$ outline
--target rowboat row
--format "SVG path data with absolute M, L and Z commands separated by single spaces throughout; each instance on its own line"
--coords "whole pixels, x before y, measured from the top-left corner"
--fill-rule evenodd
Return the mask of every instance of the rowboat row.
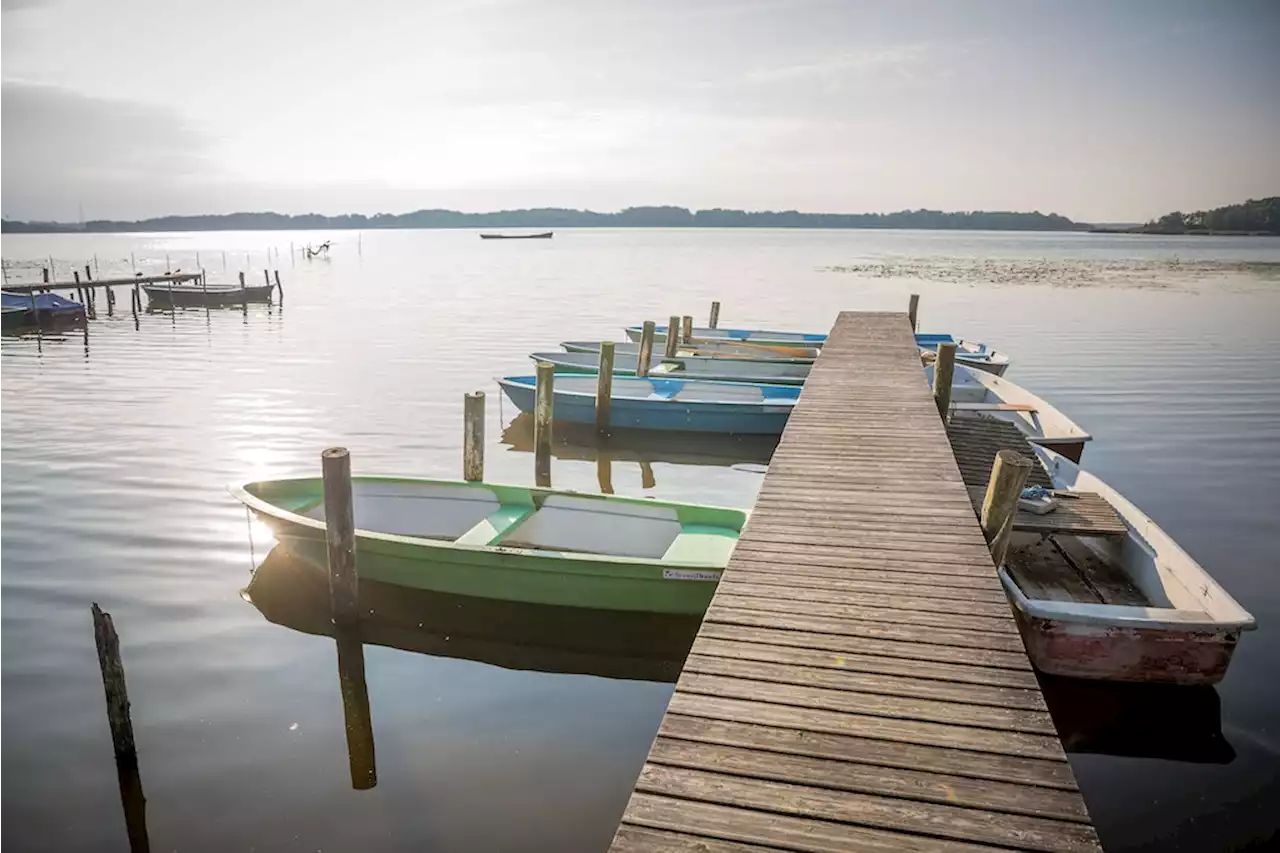
M 1255 626 L 1253 618 L 1157 525 L 1113 489 L 1077 466 L 1091 435 L 1043 399 L 1003 377 L 1009 358 L 984 344 L 959 342 L 948 335 L 917 335 L 922 361 L 921 381 L 932 382 L 931 354 L 945 341 L 958 344 L 948 416 L 1011 424 L 1051 485 L 1042 502 L 1076 505 L 1057 522 L 1017 512 L 1010 549 L 998 572 L 1032 661 L 1043 672 L 1077 678 L 1210 684 L 1222 678 L 1241 633 Z M 358 571 L 361 577 L 432 592 L 574 608 L 698 615 L 706 608 L 748 516 L 741 510 L 503 485 L 385 477 L 355 477 L 353 483 Z M 569 340 L 559 352 L 535 351 L 530 357 L 555 368 L 550 398 L 555 422 L 594 427 L 602 384 L 608 388 L 609 424 L 620 434 L 638 430 L 675 435 L 779 437 L 797 403 L 826 336 L 770 330 L 696 329 L 666 357 L 659 356 L 641 377 L 638 346 L 615 343 L 612 382 L 600 383 L 600 344 Z M 326 558 L 323 486 L 318 477 L 253 482 L 232 489 L 237 497 L 270 526 L 288 553 L 323 568 Z M 522 373 L 497 380 L 502 392 L 526 418 L 537 407 L 538 377 Z M 640 326 L 626 329 L 634 340 Z

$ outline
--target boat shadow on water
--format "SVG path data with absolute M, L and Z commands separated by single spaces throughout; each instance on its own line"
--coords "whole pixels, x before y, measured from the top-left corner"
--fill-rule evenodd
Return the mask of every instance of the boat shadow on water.
M 701 622 L 701 616 L 593 610 L 532 604 L 436 593 L 362 579 L 359 590 L 361 613 L 358 641 L 421 654 L 475 661 L 509 669 L 674 683 Z M 307 634 L 336 637 L 330 611 L 326 573 L 292 557 L 277 545 L 265 558 L 242 595 L 269 621 Z
M 1220 698 L 1214 686 L 1131 683 L 1094 681 L 1039 674 L 1040 686 L 1066 752 L 1138 758 L 1151 758 L 1190 763 L 1227 764 L 1235 759 L 1235 751 L 1222 733 Z

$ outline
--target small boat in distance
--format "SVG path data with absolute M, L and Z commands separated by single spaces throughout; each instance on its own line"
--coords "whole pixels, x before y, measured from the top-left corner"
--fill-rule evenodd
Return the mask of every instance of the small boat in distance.
M 150 305 L 168 307 L 205 307 L 239 305 L 245 303 L 269 303 L 276 288 L 274 284 L 241 287 L 235 284 L 218 283 L 205 285 L 195 284 L 143 284 L 141 288 L 147 295 Z
M 1031 443 L 1047 447 L 1079 464 L 1085 443 L 1091 441 L 1091 435 L 1046 401 L 1006 379 L 958 362 L 954 367 L 950 411 L 953 422 L 957 417 L 981 417 L 1006 421 L 1015 425 Z M 935 366 L 931 364 L 924 367 L 927 381 L 932 385 Z
M 526 234 L 512 234 L 482 233 L 479 235 L 482 240 L 504 240 L 527 239 L 552 239 L 554 232 L 549 231 L 540 233 Z
M 1098 495 L 1116 512 L 1126 531 L 1123 535 L 1072 535 L 1014 528 L 1009 551 L 998 575 L 1010 600 L 1029 657 L 1038 669 L 1052 675 L 1101 680 L 1211 684 L 1222 680 L 1242 632 L 1257 627 L 1254 619 L 1202 567 L 1148 517 L 1112 488 L 1051 449 L 1032 445 L 1056 492 L 1065 493 L 1061 503 L 1070 504 L 1074 493 Z
M 18 328 L 24 326 L 53 326 L 61 324 L 74 324 L 84 322 L 87 317 L 85 306 L 79 302 L 59 296 L 55 293 L 22 293 L 3 291 L 0 295 L 0 304 L 5 310 L 5 328 Z
M 352 477 L 358 575 L 362 578 L 442 593 L 591 609 L 703 614 L 748 516 L 743 510 L 505 485 L 392 477 Z M 232 494 L 268 525 L 287 552 L 327 572 L 326 522 L 322 479 L 313 477 L 252 482 L 231 488 Z
M 799 397 L 801 387 L 792 386 L 703 381 L 694 379 L 614 377 L 612 384 L 610 423 L 615 428 L 704 432 L 731 435 L 780 435 Z M 556 376 L 553 389 L 553 415 L 556 420 L 595 424 L 596 376 L 570 375 Z M 532 412 L 535 406 L 536 376 L 502 377 L 497 384 L 521 412 Z

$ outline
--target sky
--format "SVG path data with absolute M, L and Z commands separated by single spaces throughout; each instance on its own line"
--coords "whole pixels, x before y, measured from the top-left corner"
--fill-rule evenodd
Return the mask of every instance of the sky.
M 399 213 L 427 207 L 471 211 L 550 206 L 611 210 L 646 204 L 833 212 L 869 212 L 919 208 L 1053 211 L 1083 222 L 1133 222 L 1280 193 L 1280 3 L 1275 0 L 1025 0 L 954 2 L 823 0 L 257 0 L 1 0 L 0 205 L 6 218 L 75 220 L 241 211 Z

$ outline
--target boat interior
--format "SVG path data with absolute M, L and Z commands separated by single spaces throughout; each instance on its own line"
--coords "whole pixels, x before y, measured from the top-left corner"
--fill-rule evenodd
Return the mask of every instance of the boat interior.
M 704 381 L 688 379 L 638 378 L 614 376 L 611 395 L 614 399 L 655 400 L 686 402 L 731 403 L 775 403 L 781 405 L 792 405 L 799 396 L 800 386 L 776 386 Z M 598 381 L 595 375 L 569 375 L 556 375 L 555 390 L 595 395 Z M 535 377 L 513 377 L 512 380 L 532 385 Z
M 688 564 L 724 566 L 746 517 L 739 511 L 698 508 L 705 517 L 698 523 L 680 518 L 679 508 L 669 505 L 479 484 L 363 478 L 352 478 L 353 508 L 357 530 L 476 546 L 504 547 L 671 561 Z M 312 479 L 261 483 L 246 487 L 250 493 L 278 507 L 320 522 L 326 519 L 320 481 Z

